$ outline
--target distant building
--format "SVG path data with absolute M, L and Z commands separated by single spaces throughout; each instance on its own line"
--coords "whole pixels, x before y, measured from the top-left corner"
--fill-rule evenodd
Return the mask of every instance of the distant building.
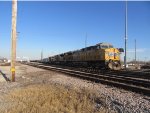
M 9 61 L 8 60 L 7 58 L 0 57 L 0 63 L 4 63 Z
M 17 57 L 16 60 L 18 62 L 30 62 L 29 58 L 27 57 Z

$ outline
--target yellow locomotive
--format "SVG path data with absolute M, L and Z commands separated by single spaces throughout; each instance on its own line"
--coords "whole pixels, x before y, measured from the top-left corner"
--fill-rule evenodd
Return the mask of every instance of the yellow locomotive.
M 79 49 L 81 50 L 72 51 L 57 55 L 50 57 L 49 58 L 49 63 L 54 64 L 64 65 L 73 66 L 89 67 L 96 68 L 108 68 L 114 70 L 120 70 L 121 68 L 120 55 L 123 50 L 122 48 L 115 48 L 111 45 L 113 44 L 105 43 L 100 43 L 93 46 L 90 46 L 85 48 Z

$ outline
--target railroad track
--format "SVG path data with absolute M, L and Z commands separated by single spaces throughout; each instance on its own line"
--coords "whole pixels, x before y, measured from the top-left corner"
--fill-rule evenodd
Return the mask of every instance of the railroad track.
M 150 80 L 145 77 L 140 77 L 143 76 L 140 72 L 140 76 L 133 72 L 127 71 L 128 72 L 122 71 L 101 71 L 101 74 L 99 71 L 98 73 L 81 71 L 74 69 L 70 69 L 59 67 L 52 66 L 48 65 L 46 65 L 39 63 L 25 63 L 28 65 L 44 69 L 51 70 L 63 73 L 68 74 L 72 76 L 77 77 L 88 80 L 96 82 L 99 82 L 105 84 L 110 85 L 121 88 L 135 92 L 149 96 L 150 96 Z M 145 75 L 148 73 L 144 73 Z M 150 76 L 150 75 L 146 75 L 149 76 Z

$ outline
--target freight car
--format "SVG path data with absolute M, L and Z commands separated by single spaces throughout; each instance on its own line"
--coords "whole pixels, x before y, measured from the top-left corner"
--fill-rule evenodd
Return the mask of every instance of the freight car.
M 74 51 L 70 51 L 65 53 L 53 56 L 48 58 L 48 62 L 52 64 L 65 65 L 72 66 L 76 66 L 96 68 L 108 68 L 114 70 L 120 70 L 121 68 L 120 55 L 123 50 L 122 48 L 114 48 L 112 44 L 106 43 L 100 43 L 93 46 L 91 46 Z

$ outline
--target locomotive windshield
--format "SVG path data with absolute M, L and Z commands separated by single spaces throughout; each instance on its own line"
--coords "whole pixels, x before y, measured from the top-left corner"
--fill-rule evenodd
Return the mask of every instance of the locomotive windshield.
M 102 45 L 100 46 L 102 49 L 106 49 L 110 47 L 107 45 Z
M 113 48 L 113 46 L 111 45 L 109 45 L 109 48 Z
M 101 43 L 100 46 L 101 49 L 113 48 L 114 47 L 110 44 Z

